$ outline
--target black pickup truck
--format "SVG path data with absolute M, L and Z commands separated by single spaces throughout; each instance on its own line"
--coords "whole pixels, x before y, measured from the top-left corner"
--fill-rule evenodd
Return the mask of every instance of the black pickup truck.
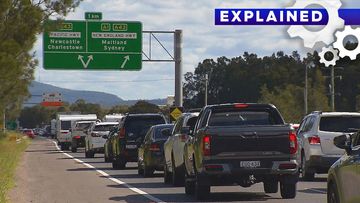
M 276 107 L 270 104 L 237 104 L 226 104 L 206 106 L 202 110 L 199 116 L 191 137 L 186 143 L 184 148 L 185 174 L 185 190 L 186 194 L 195 194 L 196 198 L 200 200 L 209 196 L 211 186 L 237 184 L 243 187 L 249 187 L 256 183 L 263 182 L 265 193 L 277 193 L 279 182 L 281 195 L 285 199 L 295 198 L 296 194 L 296 185 L 298 181 L 298 164 L 296 160 L 297 144 L 296 134 L 290 125 L 284 123 L 283 119 Z

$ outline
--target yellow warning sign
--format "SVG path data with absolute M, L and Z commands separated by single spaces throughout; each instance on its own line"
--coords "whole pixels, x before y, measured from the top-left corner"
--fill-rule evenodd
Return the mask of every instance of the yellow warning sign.
M 182 114 L 183 112 L 183 108 L 181 107 L 174 107 L 170 108 L 170 116 L 172 121 L 174 121 L 178 119 Z

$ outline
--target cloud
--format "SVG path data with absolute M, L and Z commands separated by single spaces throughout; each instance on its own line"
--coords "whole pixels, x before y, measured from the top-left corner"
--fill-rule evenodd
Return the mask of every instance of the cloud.
M 80 20 L 84 19 L 84 12 L 89 11 L 103 12 L 103 20 L 134 21 L 141 21 L 143 25 L 143 30 L 158 31 L 173 31 L 177 29 L 183 29 L 183 73 L 194 70 L 198 63 L 207 58 L 216 58 L 222 56 L 233 57 L 241 55 L 246 51 L 255 53 L 261 56 L 268 55 L 281 50 L 289 54 L 295 49 L 304 55 L 308 50 L 302 48 L 301 39 L 290 39 L 286 32 L 287 27 L 283 26 L 214 26 L 214 8 L 280 8 L 290 6 L 296 1 L 292 0 L 241 0 L 237 1 L 231 0 L 180 0 L 169 0 L 165 1 L 151 0 L 88 0 L 82 2 L 80 6 L 65 19 Z M 124 99 L 139 99 L 164 98 L 168 95 L 174 95 L 174 63 L 159 63 L 143 62 L 143 70 L 135 72 L 109 71 L 102 72 L 84 71 L 49 71 L 42 69 L 42 62 L 36 72 L 36 79 L 55 85 L 72 89 L 91 90 L 101 91 L 115 94 Z M 173 37 L 168 34 L 158 34 L 156 35 L 167 49 L 173 55 Z M 170 58 L 164 50 L 152 39 L 153 44 L 151 48 L 153 57 L 166 59 Z M 42 61 L 42 41 L 40 36 L 35 47 L 39 61 Z M 357 0 L 343 0 L 344 5 L 348 7 L 360 6 Z M 148 36 L 144 35 L 143 51 L 148 52 Z

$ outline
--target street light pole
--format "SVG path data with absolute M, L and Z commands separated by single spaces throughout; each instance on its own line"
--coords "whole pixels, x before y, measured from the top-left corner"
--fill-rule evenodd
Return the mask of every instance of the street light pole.
M 306 65 L 305 70 L 305 82 L 304 97 L 304 110 L 306 116 L 308 112 L 308 65 Z
M 331 111 L 333 111 L 334 113 L 335 109 L 335 76 L 334 71 L 335 67 L 333 66 L 331 66 L 331 77 L 330 75 L 331 79 L 330 77 L 331 83 L 330 91 L 331 99 Z
M 208 97 L 208 74 L 205 74 L 205 106 L 207 106 L 207 105 L 208 101 L 207 103 Z

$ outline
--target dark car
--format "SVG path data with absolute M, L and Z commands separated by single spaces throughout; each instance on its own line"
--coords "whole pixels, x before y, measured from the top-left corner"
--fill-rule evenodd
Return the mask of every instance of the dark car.
M 114 169 L 121 169 L 125 168 L 127 162 L 138 162 L 138 149 L 142 142 L 147 132 L 151 126 L 161 124 L 166 124 L 167 122 L 166 118 L 161 114 L 127 114 L 120 122 L 118 128 L 119 129 L 118 134 L 113 141 L 112 153 L 113 155 L 112 165 Z
M 334 143 L 338 148 L 345 149 L 346 154 L 342 156 L 339 160 L 334 163 L 329 170 L 328 174 L 327 187 L 327 203 L 349 203 L 360 202 L 360 190 L 359 186 L 360 180 L 360 132 L 356 133 L 351 135 L 349 134 L 345 134 L 334 138 Z
M 265 193 L 277 193 L 279 186 L 281 195 L 284 199 L 296 198 L 296 185 L 298 181 L 298 165 L 296 161 L 297 151 L 297 144 L 296 135 L 291 126 L 285 123 L 282 117 L 276 107 L 270 104 L 221 104 L 221 105 L 205 106 L 199 115 L 192 135 L 185 144 L 184 152 L 185 174 L 185 190 L 186 194 L 195 194 L 197 199 L 204 199 L 209 197 L 211 186 L 237 184 L 243 187 L 249 187 L 254 184 L 259 183 L 263 183 Z
M 112 151 L 114 139 L 118 136 L 118 130 L 119 132 L 118 126 L 114 127 L 113 127 L 109 133 L 109 135 L 103 137 L 107 139 L 104 145 L 104 161 L 107 162 L 112 162 L 113 158 L 113 154 Z
M 164 167 L 164 143 L 171 134 L 172 129 L 174 125 L 172 124 L 162 124 L 156 125 L 151 127 L 145 136 L 144 140 L 138 150 L 138 175 L 144 175 L 144 177 L 152 176 L 155 170 L 162 171 Z
M 165 157 L 164 174 L 164 183 L 168 183 L 172 182 L 173 186 L 181 186 L 184 182 L 184 175 L 185 173 L 183 156 L 184 152 L 184 146 L 189 136 L 190 129 L 194 128 L 199 112 L 195 112 L 191 113 L 183 113 L 181 117 L 177 119 L 172 133 L 164 144 L 164 153 Z

